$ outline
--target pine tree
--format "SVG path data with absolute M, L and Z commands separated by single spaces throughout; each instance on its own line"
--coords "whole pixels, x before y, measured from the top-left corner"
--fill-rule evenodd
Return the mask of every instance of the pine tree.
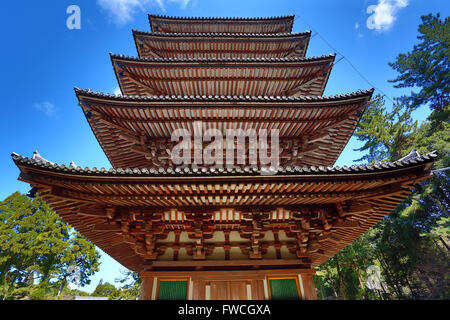
M 29 288 L 28 293 L 34 293 L 34 297 L 41 299 L 53 290 L 52 284 L 57 281 L 63 282 L 63 288 L 69 275 L 68 268 L 75 265 L 79 271 L 78 283 L 82 286 L 90 282 L 89 277 L 98 270 L 100 257 L 93 244 L 88 241 L 76 232 L 55 213 L 49 207 L 39 196 L 32 199 L 25 195 L 15 192 L 0 203 L 0 286 L 1 290 L 0 295 L 4 298 L 12 298 L 15 290 L 22 288 L 22 297 L 26 293 L 23 288 Z M 59 286 L 57 286 L 53 295 L 57 295 Z M 37 283 L 37 288 L 33 287 Z

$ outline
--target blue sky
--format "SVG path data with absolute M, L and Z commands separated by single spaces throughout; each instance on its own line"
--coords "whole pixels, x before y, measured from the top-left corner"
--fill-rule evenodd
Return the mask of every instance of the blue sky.
M 337 51 L 345 56 L 372 84 L 391 97 L 399 96 L 411 90 L 396 89 L 386 80 L 393 79 L 398 75 L 388 65 L 399 53 L 409 51 L 417 41 L 417 30 L 421 15 L 440 12 L 442 16 L 449 16 L 450 2 L 442 0 L 313 0 L 306 1 L 230 0 L 223 1 L 203 0 L 54 0 L 40 1 L 3 1 L 1 18 L 2 42 L 1 56 L 3 75 L 0 79 L 2 95 L 0 111 L 0 165 L 1 171 L 0 200 L 15 191 L 26 192 L 30 189 L 27 184 L 17 181 L 19 172 L 10 158 L 12 151 L 30 157 L 36 148 L 42 156 L 54 162 L 67 165 L 72 161 L 81 166 L 110 168 L 109 163 L 89 127 L 77 103 L 73 88 L 77 87 L 112 93 L 118 88 L 109 57 L 109 52 L 136 56 L 131 29 L 149 30 L 147 13 L 162 14 L 176 16 L 220 16 L 251 17 L 296 14 L 293 32 L 308 30 L 320 33 L 311 39 L 307 56 L 327 54 Z M 342 60 L 333 68 L 325 94 L 339 94 L 372 87 L 351 68 L 346 60 Z M 103 253 L 101 269 L 92 279 L 92 284 L 83 290 L 92 291 L 100 279 L 113 283 L 123 267 Z M 81 30 L 70 30 L 66 27 L 67 7 L 73 4 L 81 8 Z M 362 146 L 352 138 L 335 165 L 351 164 L 362 155 L 352 150 Z M 426 118 L 428 111 L 426 107 L 415 112 L 414 116 L 420 121 Z M 336 50 L 331 49 L 327 42 Z

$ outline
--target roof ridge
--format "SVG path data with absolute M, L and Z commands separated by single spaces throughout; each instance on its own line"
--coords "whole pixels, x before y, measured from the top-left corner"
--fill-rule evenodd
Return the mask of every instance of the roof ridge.
M 111 59 L 115 58 L 128 60 L 132 61 L 165 62 L 222 62 L 285 62 L 296 62 L 307 61 L 324 60 L 328 58 L 332 58 L 335 59 L 337 53 L 333 53 L 326 55 L 308 57 L 276 58 L 257 58 L 253 57 L 239 58 L 166 58 L 144 57 L 135 57 L 122 54 L 117 54 L 109 52 Z
M 265 169 L 252 166 L 229 168 L 198 167 L 194 168 L 185 167 L 169 168 L 165 169 L 161 168 L 113 168 L 107 169 L 103 168 L 99 169 L 95 167 L 91 168 L 87 167 L 83 168 L 79 166 L 68 166 L 26 157 L 20 155 L 12 152 L 11 156 L 16 165 L 19 163 L 33 165 L 43 168 L 47 168 L 59 171 L 84 173 L 93 174 L 111 174 L 115 175 L 119 174 L 123 175 L 127 174 L 138 175 L 193 175 L 197 174 L 212 175 L 235 174 L 258 175 L 263 174 Z M 328 173 L 347 173 L 351 172 L 355 173 L 379 171 L 394 169 L 401 167 L 434 161 L 437 156 L 437 151 L 435 150 L 426 154 L 400 161 L 388 162 L 381 162 L 373 164 L 367 164 L 353 165 L 349 167 L 345 165 L 342 167 L 337 166 L 333 167 L 315 166 L 292 166 L 280 167 L 277 172 L 278 174 L 291 173 L 323 174 Z
M 295 14 L 281 16 L 263 17 L 195 17 L 177 16 L 173 16 L 154 14 L 148 14 L 148 17 L 167 19 L 186 20 L 241 20 L 243 21 L 248 20 L 252 21 L 265 20 L 275 20 L 284 19 L 295 18 Z
M 170 36 L 174 37 L 179 36 L 191 36 L 195 37 L 214 36 L 238 36 L 247 37 L 251 36 L 258 37 L 287 37 L 311 34 L 312 32 L 308 30 L 301 32 L 291 33 L 287 32 L 279 33 L 235 33 L 215 32 L 207 33 L 209 32 L 197 33 L 188 33 L 190 32 L 182 33 L 176 33 L 160 32 L 156 33 L 152 32 L 139 30 L 135 29 L 132 29 L 132 33 L 149 35 L 160 36 Z
M 95 97 L 103 97 L 123 100 L 134 101 L 138 100 L 145 101 L 149 101 L 160 100 L 165 101 L 192 100 L 215 101 L 234 101 L 238 100 L 245 101 L 309 101 L 313 100 L 316 101 L 330 101 L 349 98 L 360 97 L 373 94 L 374 88 L 356 91 L 347 93 L 324 96 L 302 96 L 302 95 L 293 97 L 291 96 L 241 96 L 232 95 L 222 96 L 214 95 L 205 96 L 193 95 L 162 95 L 158 96 L 140 95 L 119 95 L 94 91 L 90 89 L 82 89 L 75 87 L 74 89 L 77 96 L 82 95 L 87 95 Z

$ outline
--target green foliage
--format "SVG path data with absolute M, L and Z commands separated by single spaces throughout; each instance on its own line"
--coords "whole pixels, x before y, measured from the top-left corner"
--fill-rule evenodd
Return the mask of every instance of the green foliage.
M 100 257 L 93 244 L 88 241 L 76 232 L 72 232 L 70 226 L 62 221 L 60 217 L 52 211 L 42 199 L 38 197 L 31 199 L 25 195 L 15 192 L 0 203 L 0 297 L 7 299 L 25 295 L 34 299 L 42 299 L 50 293 L 53 282 L 60 281 L 59 289 L 65 288 L 69 276 L 69 266 L 77 266 L 79 271 L 78 283 L 82 286 L 90 282 L 89 277 L 98 270 Z M 55 296 L 61 291 L 57 290 Z
M 100 281 L 96 288 L 91 295 L 93 296 L 100 297 L 109 297 L 113 299 L 118 296 L 118 293 L 119 289 L 117 289 L 114 285 L 107 282 L 105 284 L 101 279 Z
M 433 168 L 445 168 L 450 166 L 450 123 L 447 121 L 440 122 L 438 128 L 434 127 L 432 121 L 428 121 L 421 124 L 420 130 L 416 130 L 412 136 L 414 140 L 413 145 L 418 152 L 422 154 L 429 152 L 433 150 L 438 150 L 439 158 L 434 162 Z
M 0 299 L 22 300 L 26 299 L 39 300 L 70 299 L 76 296 L 88 296 L 89 294 L 80 290 L 69 289 L 68 282 L 77 280 L 77 285 L 83 286 L 90 283 L 89 277 L 98 271 L 100 254 L 95 250 L 94 245 L 76 232 L 56 214 L 38 197 L 32 199 L 22 194 L 16 192 L 0 203 Z M 122 286 L 118 288 L 109 283 L 100 283 L 90 296 L 103 296 L 111 299 L 134 300 L 139 296 L 141 280 L 135 272 L 125 271 L 122 278 L 115 280 Z M 74 265 L 79 272 L 78 277 L 74 277 L 71 273 Z
M 448 209 L 450 205 L 450 186 L 449 171 L 435 171 L 432 178 L 418 183 L 409 197 L 383 220 L 320 267 L 315 282 L 320 289 L 319 296 L 324 298 L 347 299 L 450 299 L 450 222 Z M 395 81 L 398 87 L 419 87 L 421 91 L 398 99 L 396 104 L 389 111 L 385 106 L 385 100 L 380 96 L 375 96 L 355 131 L 356 138 L 364 143 L 363 147 L 357 150 L 367 152 L 362 159 L 370 162 L 387 160 L 394 161 L 408 154 L 414 147 L 421 155 L 437 149 L 439 157 L 431 169 L 444 169 L 450 167 L 450 127 L 448 115 L 449 81 L 449 17 L 444 20 L 429 15 L 422 17 L 423 24 L 419 26 L 421 43 L 415 46 L 411 53 L 398 55 L 396 62 L 389 64 L 401 74 Z M 367 278 L 365 271 L 369 265 L 376 265 L 380 267 L 383 280 L 386 285 L 379 290 L 369 290 L 365 285 Z M 426 121 L 419 124 L 412 119 L 411 112 L 420 106 L 425 107 L 428 103 L 433 111 Z
M 139 276 L 137 272 L 127 270 L 122 272 L 122 277 L 114 280 L 121 285 L 119 298 L 123 300 L 136 300 L 139 296 L 142 283 L 142 279 Z
M 366 234 L 350 245 L 320 267 L 323 275 L 317 281 L 321 285 L 332 290 L 324 291 L 336 298 L 353 299 L 367 298 L 388 299 L 423 298 L 448 299 L 450 295 L 449 233 L 450 181 L 448 171 L 442 172 L 436 171 L 431 179 L 417 184 L 411 195 L 382 221 Z M 431 121 L 426 121 L 419 125 L 411 120 L 409 108 L 397 104 L 390 112 L 385 109 L 383 99 L 377 95 L 368 109 L 355 133 L 357 138 L 367 143 L 360 149 L 369 153 L 362 158 L 372 162 L 384 159 L 392 161 L 404 156 L 413 148 L 423 154 L 434 150 L 438 150 L 439 158 L 432 167 L 438 169 L 449 167 L 450 139 L 450 124 L 444 121 L 437 126 Z M 372 264 L 379 265 L 388 288 L 385 292 L 372 292 L 360 284 L 366 281 L 365 269 Z
M 369 152 L 359 160 L 365 160 L 369 162 L 384 160 L 396 160 L 403 154 L 407 154 L 410 150 L 407 149 L 413 141 L 417 128 L 417 121 L 413 121 L 410 110 L 406 109 L 400 104 L 396 104 L 391 112 L 387 111 L 384 106 L 385 102 L 382 96 L 377 95 L 371 102 L 354 133 L 358 140 L 365 142 L 364 146 L 356 150 Z
M 119 288 L 109 282 L 103 283 L 103 280 L 100 280 L 96 288 L 92 293 L 91 296 L 98 297 L 107 297 L 111 300 L 135 300 L 139 297 L 141 284 L 142 280 L 139 278 L 138 273 L 129 270 L 123 271 L 121 270 L 122 277 L 115 279 L 115 282 L 119 284 Z
M 418 27 L 419 34 L 418 39 L 422 41 L 414 46 L 413 50 L 405 54 L 399 54 L 396 61 L 388 65 L 400 73 L 399 77 L 390 81 L 396 83 L 396 87 L 402 88 L 407 87 L 418 87 L 421 89 L 419 93 L 412 92 L 410 96 L 402 97 L 403 103 L 408 104 L 412 109 L 429 103 L 431 109 L 437 112 L 443 113 L 444 107 L 448 106 L 450 94 L 450 18 L 441 19 L 439 13 L 435 16 L 430 14 L 422 17 L 422 24 Z M 448 108 L 446 112 L 448 120 Z

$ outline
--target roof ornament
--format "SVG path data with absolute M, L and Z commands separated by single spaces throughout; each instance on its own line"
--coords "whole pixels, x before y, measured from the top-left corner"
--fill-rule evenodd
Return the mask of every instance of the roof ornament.
M 410 152 L 409 154 L 402 158 L 396 161 L 402 162 L 400 161 L 408 161 L 412 159 L 416 159 L 416 158 L 420 157 L 420 155 L 416 150 L 414 147 Z
M 76 164 L 73 162 L 75 161 L 71 161 L 70 165 L 68 165 L 72 168 L 77 168 Z
M 38 150 L 35 150 L 33 154 L 33 155 L 32 159 L 35 160 L 48 163 L 53 165 L 54 163 L 49 161 L 44 158 L 39 154 Z

